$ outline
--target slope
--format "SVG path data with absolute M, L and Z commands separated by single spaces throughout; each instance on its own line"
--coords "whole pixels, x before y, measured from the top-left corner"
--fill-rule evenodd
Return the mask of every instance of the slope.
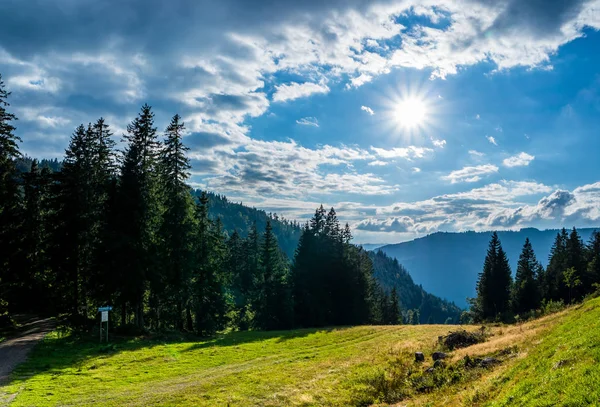
M 422 285 L 425 290 L 443 298 L 450 300 L 462 307 L 466 307 L 466 298 L 475 296 L 475 284 L 482 267 L 490 237 L 490 232 L 470 232 L 454 233 L 439 232 L 412 241 L 384 246 L 379 248 L 389 256 L 394 257 L 408 269 L 416 283 Z M 514 274 L 515 268 L 524 241 L 528 236 L 531 241 L 537 257 L 545 267 L 550 249 L 558 230 L 540 230 L 532 228 L 528 228 L 517 231 L 501 231 L 497 233 L 508 256 Z M 588 241 L 594 229 L 577 229 L 585 243 Z
M 600 299 L 595 299 L 560 312 L 520 325 L 489 327 L 490 338 L 486 342 L 450 352 L 444 366 L 430 370 L 432 352 L 438 349 L 437 337 L 454 328 L 443 325 L 403 326 L 373 326 L 269 332 L 230 333 L 208 340 L 157 337 L 153 338 L 116 339 L 109 345 L 96 344 L 93 339 L 54 333 L 35 349 L 30 360 L 18 368 L 9 385 L 0 391 L 0 401 L 14 398 L 11 406 L 97 405 L 114 406 L 150 406 L 167 405 L 198 406 L 360 406 L 377 405 L 454 406 L 594 405 L 600 398 L 600 375 L 597 366 L 600 356 Z M 491 355 L 503 355 L 500 363 L 487 368 L 467 368 L 465 357 L 482 358 Z M 424 351 L 427 358 L 421 365 L 414 363 L 413 351 Z

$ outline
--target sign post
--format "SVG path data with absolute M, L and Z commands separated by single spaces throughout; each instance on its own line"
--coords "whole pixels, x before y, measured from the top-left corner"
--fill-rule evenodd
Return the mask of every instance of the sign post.
M 102 342 L 102 325 L 105 321 L 106 323 L 106 341 L 108 344 L 108 325 L 109 321 L 108 318 L 108 312 L 112 310 L 112 306 L 107 306 L 103 307 L 99 307 L 97 312 L 101 313 L 100 326 L 100 342 Z

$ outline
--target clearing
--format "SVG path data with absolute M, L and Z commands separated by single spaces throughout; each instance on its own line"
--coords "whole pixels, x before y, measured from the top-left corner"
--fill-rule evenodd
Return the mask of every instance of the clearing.
M 401 326 L 369 326 L 272 332 L 242 332 L 228 334 L 204 341 L 183 338 L 118 340 L 108 345 L 54 332 L 35 348 L 27 362 L 19 366 L 12 376 L 10 384 L 0 391 L 0 400 L 12 398 L 11 406 L 99 405 L 108 406 L 344 406 L 376 404 L 405 406 L 409 405 L 536 406 L 564 405 L 579 406 L 600 403 L 600 299 L 594 299 L 560 312 L 521 325 L 491 327 L 492 336 L 486 342 L 450 352 L 444 368 L 438 368 L 435 373 L 423 373 L 432 366 L 431 353 L 438 348 L 437 338 L 459 327 L 444 325 Z M 487 368 L 466 368 L 463 358 L 468 355 L 472 358 L 504 354 L 500 364 Z M 414 362 L 414 351 L 424 351 L 427 360 L 421 365 Z M 473 331 L 479 327 L 465 327 Z

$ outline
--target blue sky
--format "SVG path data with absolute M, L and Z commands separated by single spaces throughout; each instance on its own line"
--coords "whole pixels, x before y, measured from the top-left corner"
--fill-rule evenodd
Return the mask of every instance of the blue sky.
M 0 3 L 0 14 L 9 17 L 0 28 L 0 72 L 12 93 L 11 108 L 19 116 L 18 131 L 24 152 L 34 157 L 61 157 L 75 126 L 104 116 L 118 139 L 145 101 L 153 106 L 159 128 L 164 128 L 172 115 L 180 112 L 186 123 L 193 167 L 192 184 L 294 219 L 307 219 L 318 205 L 335 206 L 341 219 L 353 225 L 356 242 L 397 242 L 440 231 L 599 226 L 600 211 L 600 0 L 406 1 L 273 1 L 161 1 L 65 0 L 23 2 L 7 0 Z

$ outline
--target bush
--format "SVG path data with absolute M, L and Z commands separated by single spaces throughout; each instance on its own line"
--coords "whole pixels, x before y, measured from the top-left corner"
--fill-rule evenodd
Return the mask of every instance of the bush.
M 549 300 L 549 301 L 544 300 L 543 302 L 542 300 L 541 311 L 541 315 L 547 315 L 559 312 L 565 309 L 565 305 L 563 301 L 562 300 L 556 301 Z
M 452 350 L 467 347 L 476 344 L 484 342 L 486 339 L 485 330 L 481 328 L 480 332 L 470 332 L 463 330 L 451 332 L 447 335 L 439 338 L 439 341 L 445 349 Z

